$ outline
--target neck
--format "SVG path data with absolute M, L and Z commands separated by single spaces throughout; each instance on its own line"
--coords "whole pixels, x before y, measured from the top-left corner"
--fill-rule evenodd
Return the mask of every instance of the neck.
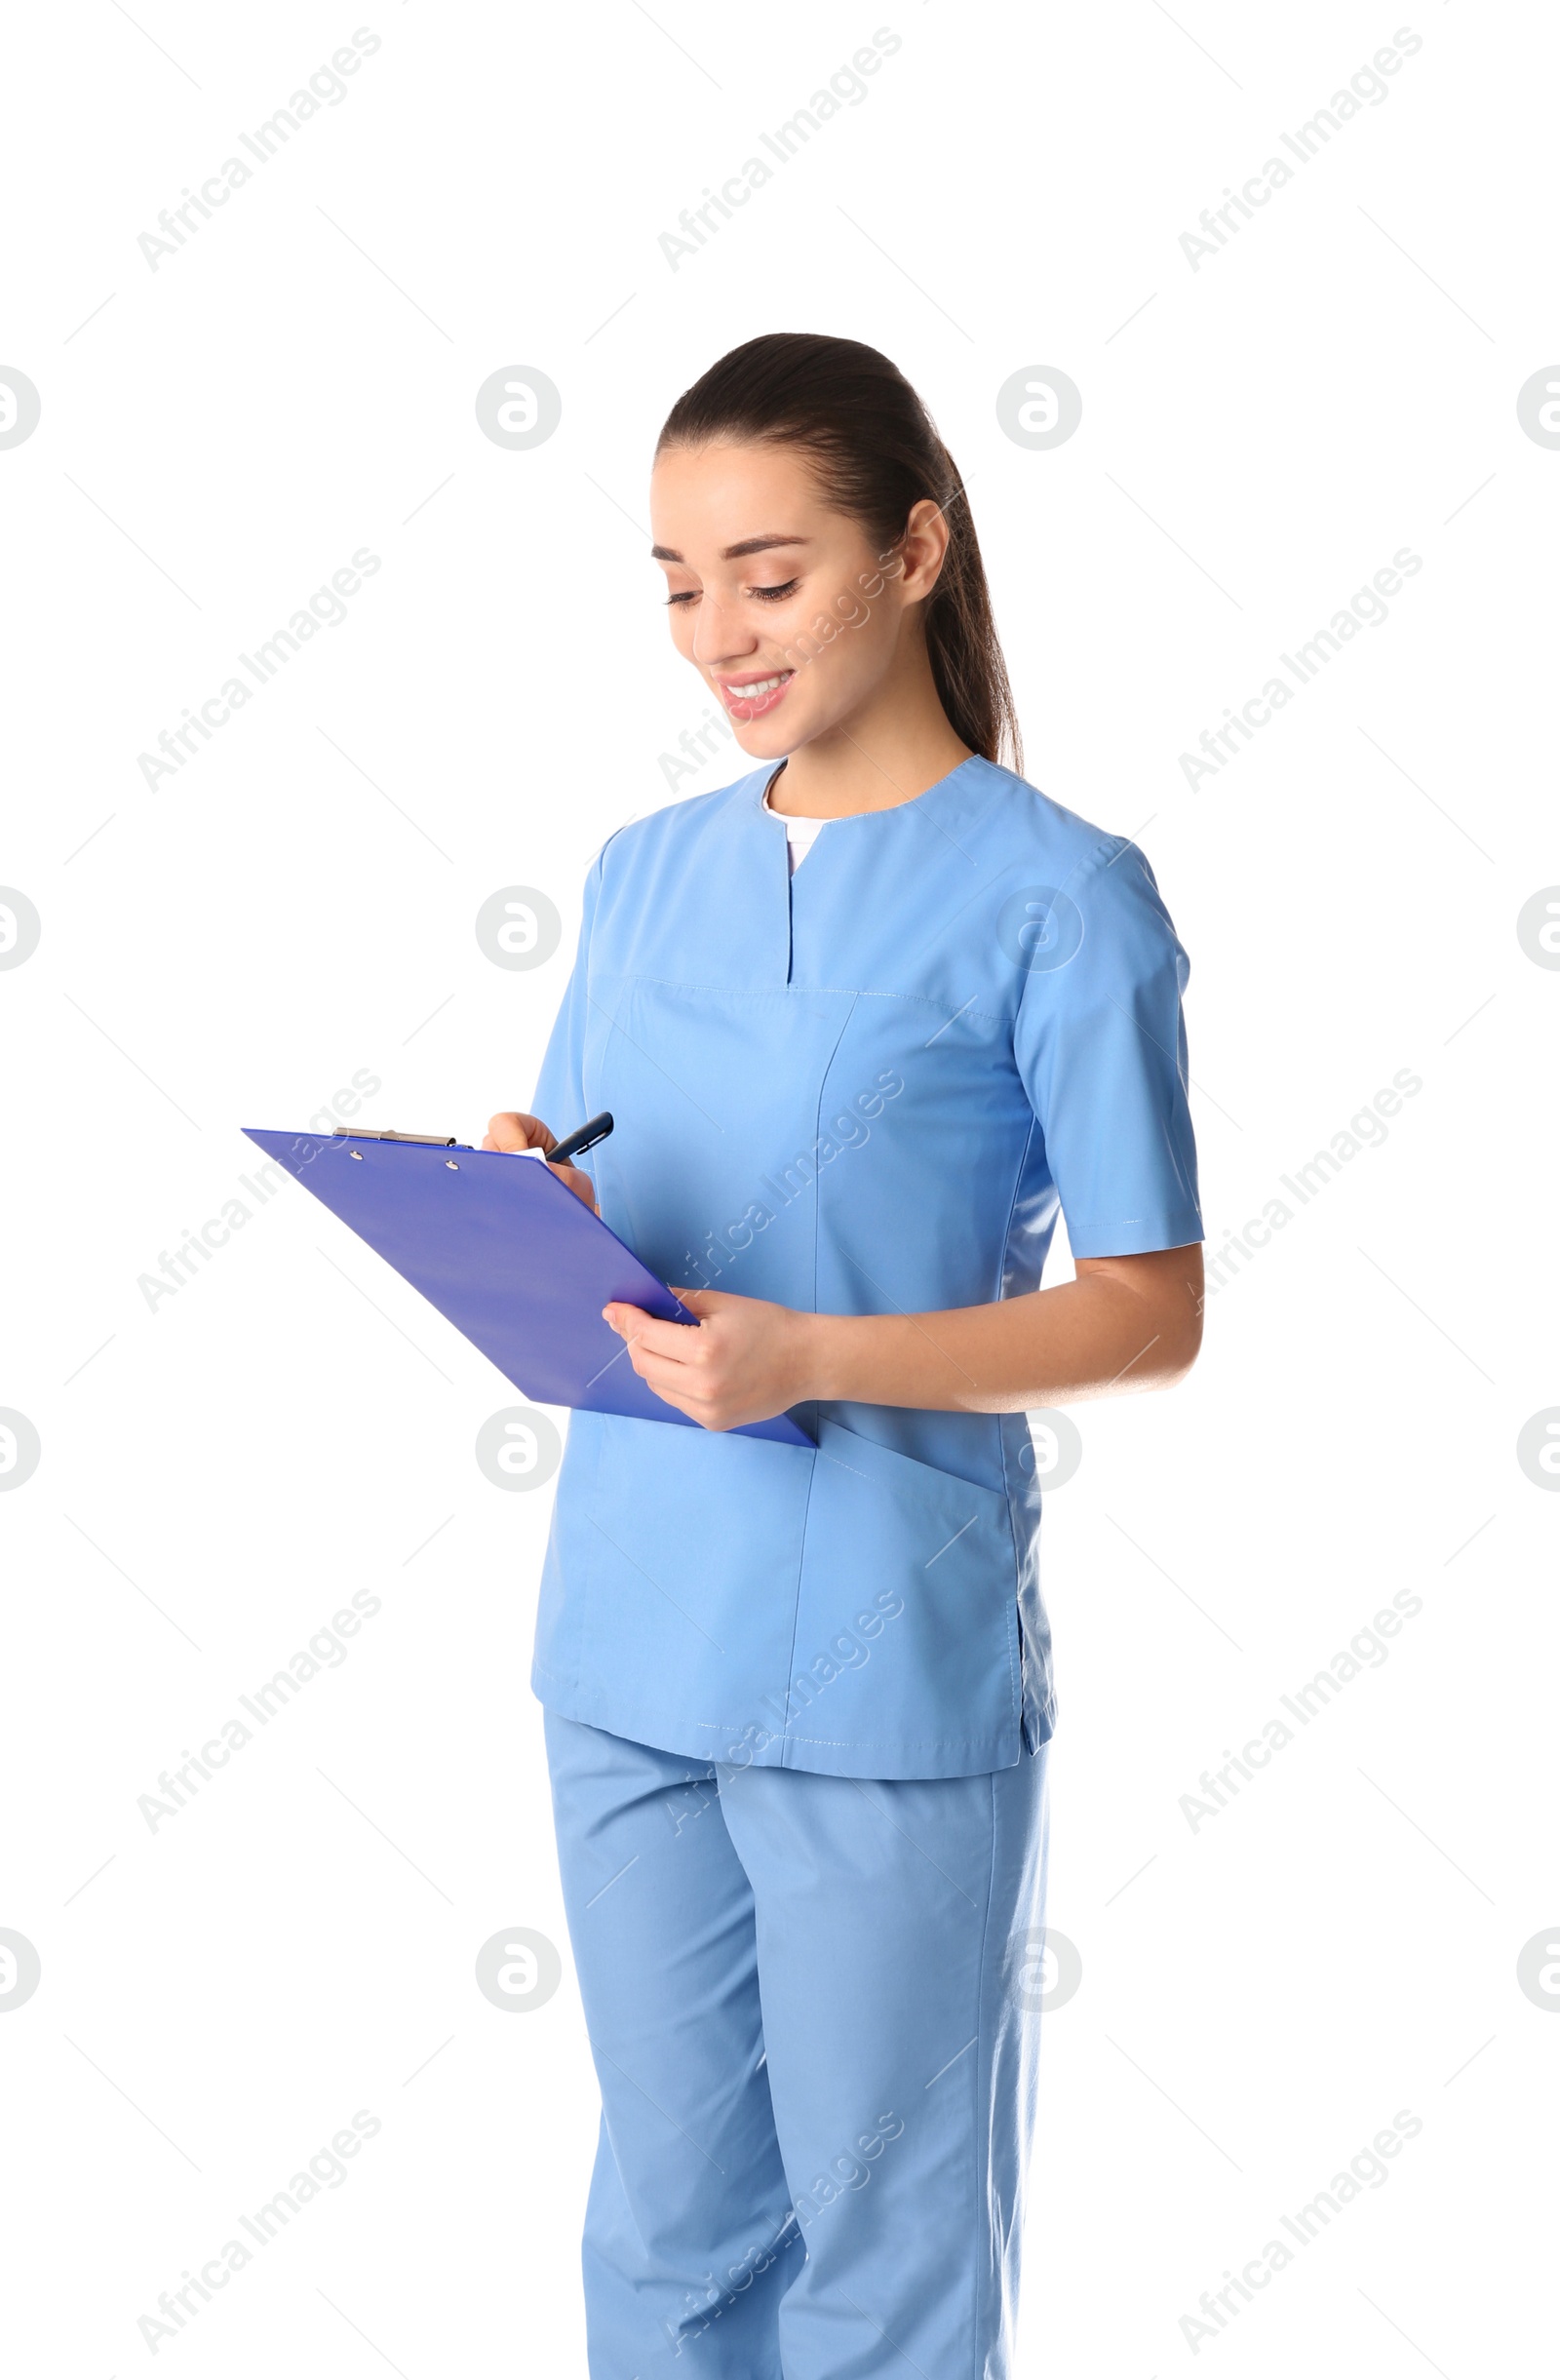
M 833 818 L 890 808 L 918 798 L 973 755 L 947 719 L 923 655 L 919 671 L 894 673 L 859 710 L 790 756 L 770 794 L 770 805 L 781 814 Z

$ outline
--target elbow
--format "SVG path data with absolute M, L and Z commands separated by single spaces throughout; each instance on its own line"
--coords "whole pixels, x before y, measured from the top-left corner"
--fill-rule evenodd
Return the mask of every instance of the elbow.
M 1098 1294 L 1110 1300 L 1115 1311 L 1108 1336 L 1113 1357 L 1109 1377 L 1099 1380 L 1097 1393 L 1127 1392 L 1173 1387 L 1188 1376 L 1200 1352 L 1205 1303 L 1202 1247 L 1195 1245 L 1119 1258 L 1087 1258 L 1076 1261 L 1078 1278 L 1096 1284 Z
M 1200 1248 L 1191 1252 L 1195 1260 L 1179 1285 L 1180 1294 L 1164 1321 L 1165 1368 L 1160 1385 L 1177 1386 L 1192 1370 L 1201 1350 L 1206 1301 Z
M 1164 1391 L 1181 1385 L 1192 1369 L 1200 1349 L 1200 1317 L 1190 1324 L 1165 1318 L 1150 1347 L 1146 1348 L 1140 1363 L 1116 1384 L 1122 1388 L 1136 1387 L 1141 1391 Z
M 1151 1354 L 1150 1385 L 1157 1388 L 1177 1387 L 1191 1372 L 1201 1350 L 1206 1301 L 1200 1246 L 1181 1253 L 1185 1260 L 1171 1278 L 1159 1278 L 1152 1318 L 1157 1332 Z
M 1166 1388 L 1178 1386 L 1190 1375 L 1200 1353 L 1202 1335 L 1201 1316 L 1199 1312 L 1190 1324 L 1184 1326 L 1168 1346 L 1162 1374 L 1156 1385 Z

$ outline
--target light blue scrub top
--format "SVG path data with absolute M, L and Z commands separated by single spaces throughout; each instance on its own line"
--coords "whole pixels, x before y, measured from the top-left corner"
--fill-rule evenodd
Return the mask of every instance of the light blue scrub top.
M 604 1219 L 661 1278 L 835 1314 L 919 1313 L 987 1303 L 1036 1289 L 1061 1205 L 1074 1256 L 1140 1254 L 1202 1239 L 1181 1000 L 1189 966 L 1143 853 L 975 757 L 912 802 L 830 823 L 792 878 L 783 819 L 762 806 L 775 764 L 630 825 L 609 839 L 588 877 L 576 964 L 544 1059 L 532 1108 L 559 1134 L 608 1109 L 616 1130 L 589 1158 Z M 1040 1496 L 1026 1419 L 831 1402 L 796 1409 L 816 1449 L 582 1411 L 571 1416 L 542 1581 L 532 1684 L 542 1703 L 569 1718 L 691 1758 L 879 1778 L 960 1776 L 1011 1766 L 1049 1736 L 1056 1716 L 1038 1561 Z

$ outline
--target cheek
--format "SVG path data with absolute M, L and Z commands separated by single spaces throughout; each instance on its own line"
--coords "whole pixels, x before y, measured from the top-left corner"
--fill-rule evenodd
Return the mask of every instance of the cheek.
M 827 669 L 832 685 L 838 690 L 858 693 L 870 687 L 887 666 L 893 650 L 893 623 L 883 604 L 873 605 L 847 595 L 829 616 L 830 640 L 821 655 L 820 666 Z
M 828 666 L 832 672 L 858 670 L 880 633 L 877 607 L 869 605 L 847 589 L 840 589 L 836 596 L 821 592 L 798 611 L 789 625 L 788 642 L 801 641 L 802 649 L 814 654 L 820 666 Z

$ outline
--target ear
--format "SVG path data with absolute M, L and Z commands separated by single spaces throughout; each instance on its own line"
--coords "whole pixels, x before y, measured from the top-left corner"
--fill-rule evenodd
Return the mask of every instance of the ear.
M 950 527 L 944 508 L 931 498 L 921 498 L 911 509 L 899 548 L 905 566 L 899 583 L 904 602 L 922 602 L 930 595 L 943 569 L 950 541 Z M 961 491 L 952 499 L 957 504 L 966 501 Z

